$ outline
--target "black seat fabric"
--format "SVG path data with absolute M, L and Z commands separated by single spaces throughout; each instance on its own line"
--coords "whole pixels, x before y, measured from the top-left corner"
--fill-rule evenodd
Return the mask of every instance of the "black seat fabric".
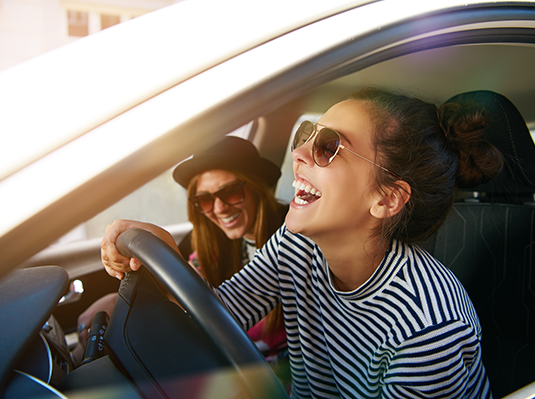
M 494 397 L 499 398 L 535 380 L 535 274 L 533 268 L 533 242 L 535 235 L 535 207 L 504 204 L 476 203 L 459 203 L 454 205 L 445 223 L 432 242 L 428 243 L 430 252 L 456 274 L 467 290 L 478 313 L 483 331 L 483 359 L 491 384 Z
M 492 121 L 486 139 L 501 150 L 506 160 L 506 168 L 495 180 L 472 190 L 487 194 L 484 200 L 455 203 L 444 224 L 435 236 L 424 245 L 433 255 L 456 274 L 470 295 L 480 319 L 483 330 L 483 359 L 491 384 L 494 397 L 500 398 L 523 386 L 535 381 L 535 272 L 533 268 L 535 232 L 535 207 L 533 200 L 535 173 L 535 148 L 529 131 L 520 113 L 508 99 L 496 93 L 485 91 L 460 94 L 448 102 L 475 102 L 489 113 Z

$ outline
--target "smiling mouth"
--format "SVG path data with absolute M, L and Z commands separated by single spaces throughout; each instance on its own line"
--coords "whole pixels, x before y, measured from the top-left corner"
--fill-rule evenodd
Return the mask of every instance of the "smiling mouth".
M 313 187 L 309 184 L 301 182 L 294 180 L 292 186 L 296 189 L 295 191 L 294 202 L 299 205 L 305 205 L 313 202 L 321 198 L 322 194 L 321 192 Z
M 238 211 L 238 213 L 225 217 L 220 218 L 220 220 L 224 223 L 229 223 L 235 220 L 239 217 L 240 213 Z

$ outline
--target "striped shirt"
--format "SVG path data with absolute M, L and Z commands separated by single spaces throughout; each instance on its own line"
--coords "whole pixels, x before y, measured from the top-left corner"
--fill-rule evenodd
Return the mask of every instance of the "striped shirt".
M 292 233 L 283 225 L 242 271 L 216 289 L 218 294 L 245 329 L 249 329 L 281 300 L 283 306 L 293 378 L 292 398 L 459 398 L 484 398 L 491 397 L 489 384 L 481 358 L 481 328 L 474 308 L 464 288 L 451 272 L 420 247 L 407 245 L 394 240 L 381 264 L 367 282 L 353 292 L 338 292 L 331 280 L 328 266 L 318 246 L 308 238 Z

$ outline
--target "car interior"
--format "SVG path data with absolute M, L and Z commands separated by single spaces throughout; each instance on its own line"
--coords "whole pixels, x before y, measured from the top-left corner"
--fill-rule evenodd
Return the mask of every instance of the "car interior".
M 131 273 L 122 283 L 108 276 L 100 263 L 100 238 L 46 249 L 30 258 L 0 283 L 0 312 L 13 316 L 4 323 L 11 325 L 0 345 L 0 390 L 6 398 L 30 397 L 41 394 L 45 397 L 76 397 L 81 394 L 105 397 L 137 398 L 170 397 L 180 391 L 180 397 L 203 398 L 240 398 L 245 390 L 250 398 L 287 398 L 244 335 L 211 295 L 204 295 L 206 287 L 179 257 L 174 256 L 141 232 L 121 238 L 124 251 L 145 260 L 143 272 Z M 421 245 L 456 274 L 472 299 L 483 328 L 483 359 L 495 398 L 503 398 L 518 391 L 535 393 L 535 323 L 530 314 L 535 311 L 535 282 L 533 245 L 535 233 L 535 147 L 530 129 L 535 128 L 535 81 L 531 78 L 535 61 L 535 33 L 515 32 L 503 41 L 497 29 L 486 36 L 447 37 L 442 41 L 424 40 L 416 45 L 396 48 L 371 60 L 356 60 L 329 76 L 320 76 L 299 91 L 281 99 L 278 105 L 263 109 L 239 124 L 251 122 L 246 137 L 256 145 L 261 154 L 281 166 L 282 174 L 276 193 L 280 201 L 288 203 L 293 197 L 290 143 L 293 131 L 302 119 L 317 119 L 333 104 L 345 98 L 359 87 L 372 85 L 403 93 L 409 93 L 438 104 L 445 102 L 473 103 L 488 113 L 491 123 L 486 139 L 501 151 L 505 159 L 505 168 L 499 176 L 487 184 L 458 191 L 454 205 L 441 229 Z M 76 335 L 77 316 L 95 300 L 112 291 L 120 294 L 111 318 L 100 324 L 105 350 L 81 365 L 74 364 L 70 352 L 77 342 L 67 343 L 66 336 Z M 187 222 L 168 226 L 179 244 L 189 233 L 191 226 Z M 199 326 L 191 317 L 198 312 L 212 315 L 207 323 Z M 73 280 L 80 280 L 84 287 L 83 294 L 76 294 Z M 170 302 L 163 288 L 172 293 L 181 305 Z M 254 373 L 246 367 L 253 364 Z
M 488 183 L 459 192 L 460 199 L 454 205 L 444 225 L 426 245 L 429 252 L 454 271 L 468 292 L 474 304 L 484 332 L 482 342 L 484 363 L 491 382 L 494 396 L 500 397 L 531 382 L 535 371 L 533 362 L 534 348 L 530 332 L 533 327 L 530 315 L 535 305 L 532 273 L 533 259 L 532 248 L 534 228 L 533 221 L 535 206 L 533 199 L 535 176 L 533 165 L 525 161 L 535 157 L 535 147 L 530 133 L 520 111 L 505 97 L 492 91 L 472 91 L 455 96 L 447 101 L 462 104 L 476 103 L 490 114 L 491 125 L 485 138 L 500 150 L 505 157 L 506 163 L 502 173 Z

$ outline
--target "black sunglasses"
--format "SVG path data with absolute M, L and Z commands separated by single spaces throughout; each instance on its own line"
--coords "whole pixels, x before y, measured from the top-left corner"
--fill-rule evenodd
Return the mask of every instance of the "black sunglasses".
M 309 141 L 314 138 L 312 149 L 312 153 L 315 164 L 321 167 L 327 167 L 334 159 L 341 148 L 360 158 L 385 171 L 397 178 L 401 179 L 398 175 L 368 159 L 345 147 L 341 142 L 341 135 L 333 129 L 310 121 L 304 121 L 300 125 L 295 134 L 292 144 L 292 151 L 300 147 Z M 323 127 L 318 130 L 319 126 Z
M 246 182 L 239 181 L 237 182 L 231 183 L 213 193 L 208 193 L 191 196 L 188 199 L 196 208 L 199 212 L 204 213 L 210 212 L 213 208 L 214 202 L 216 197 L 220 199 L 224 203 L 228 205 L 235 205 L 244 201 L 245 197 L 244 186 Z

